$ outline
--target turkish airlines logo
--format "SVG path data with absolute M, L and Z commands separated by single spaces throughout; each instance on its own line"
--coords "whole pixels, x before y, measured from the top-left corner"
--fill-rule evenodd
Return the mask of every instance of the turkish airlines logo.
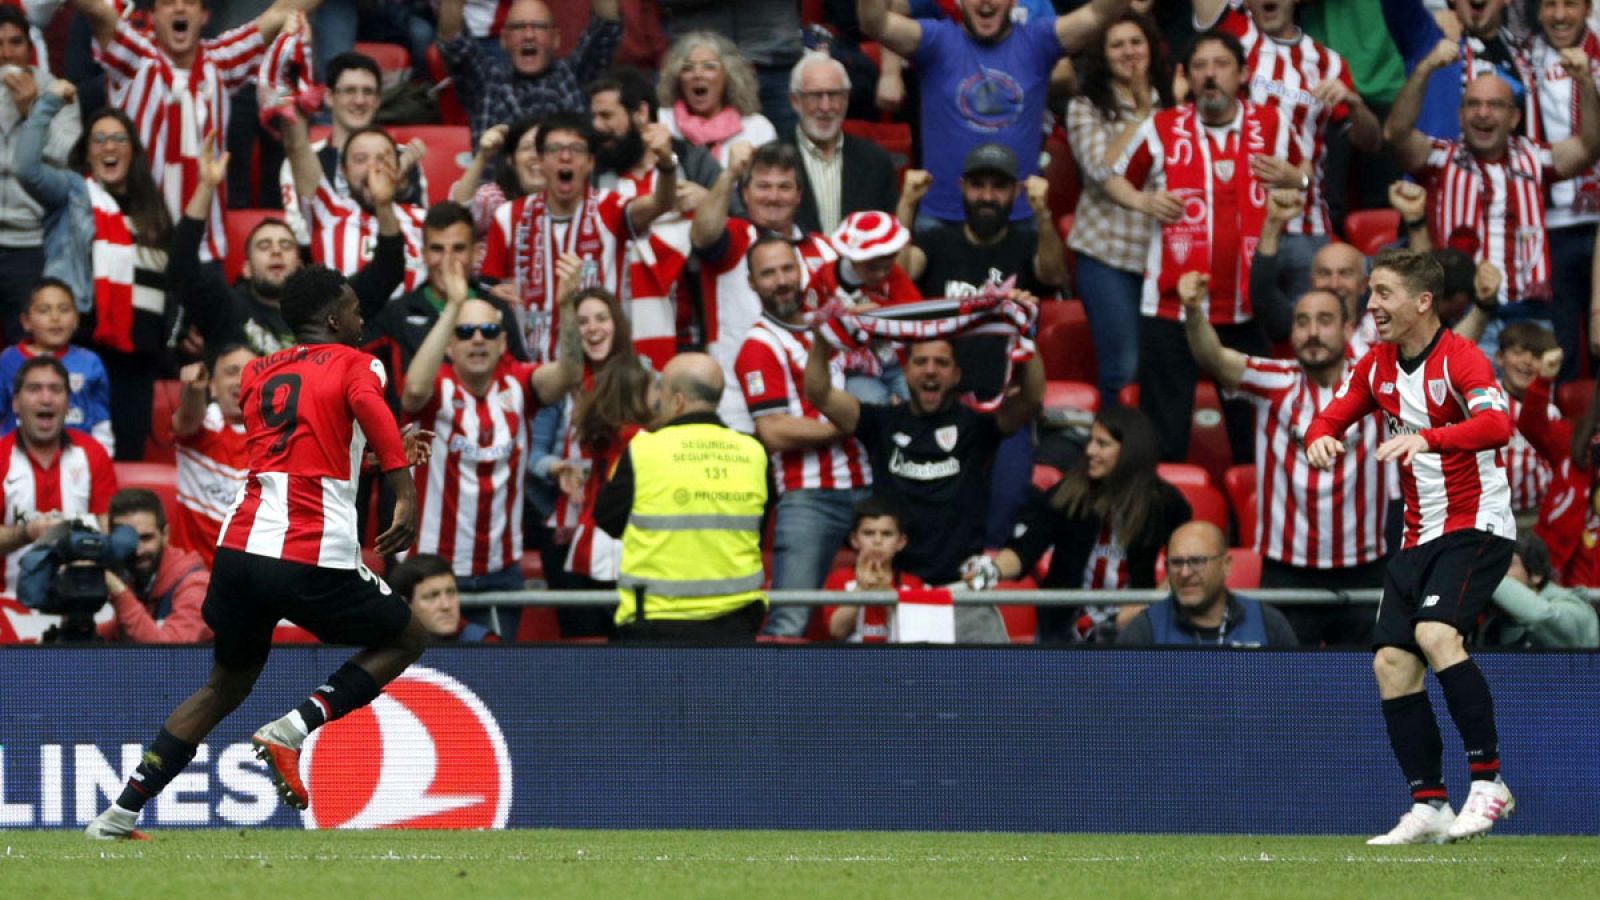
M 479 698 L 458 681 L 439 671 L 412 665 L 370 705 L 312 733 L 304 748 L 302 764 L 312 804 L 302 815 L 306 828 L 387 828 L 498 829 L 506 825 L 512 797 L 512 769 L 508 748 L 496 721 Z

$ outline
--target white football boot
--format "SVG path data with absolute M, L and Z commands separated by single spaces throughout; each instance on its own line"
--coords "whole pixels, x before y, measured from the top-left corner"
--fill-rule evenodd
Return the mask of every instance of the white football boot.
M 1367 840 L 1367 844 L 1376 846 L 1387 845 L 1441 844 L 1451 841 L 1450 832 L 1457 820 L 1448 804 L 1439 809 L 1425 803 L 1417 803 L 1401 817 L 1396 826 L 1387 833 Z
M 1498 821 L 1509 817 L 1515 809 L 1515 800 L 1507 786 L 1498 779 L 1494 781 L 1473 781 L 1469 797 L 1448 833 L 1451 840 L 1466 840 L 1486 835 Z

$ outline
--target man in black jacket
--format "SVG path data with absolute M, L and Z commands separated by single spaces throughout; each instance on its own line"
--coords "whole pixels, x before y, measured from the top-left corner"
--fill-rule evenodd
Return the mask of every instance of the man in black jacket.
M 790 101 L 800 120 L 793 134 L 779 137 L 798 146 L 803 163 L 803 197 L 796 219 L 803 231 L 831 234 L 849 213 L 868 210 L 894 212 L 897 200 L 895 166 L 889 154 L 871 141 L 843 133 L 842 126 L 849 100 L 850 82 L 843 65 L 823 52 L 809 52 L 795 65 L 791 76 Z

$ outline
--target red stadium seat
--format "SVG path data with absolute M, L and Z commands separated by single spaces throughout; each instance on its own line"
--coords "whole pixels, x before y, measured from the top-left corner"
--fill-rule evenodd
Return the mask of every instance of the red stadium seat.
M 145 462 L 170 464 L 175 462 L 176 441 L 172 429 L 172 417 L 180 400 L 182 388 L 181 382 L 175 379 L 164 379 L 154 382 L 151 426 L 143 456 Z
M 1193 520 L 1211 522 L 1226 533 L 1228 528 L 1228 510 L 1226 501 L 1220 491 L 1208 485 L 1196 485 L 1179 483 L 1172 485 L 1178 489 L 1191 506 Z
M 1031 605 L 1002 604 L 997 606 L 1012 644 L 1033 644 L 1037 638 L 1037 612 L 1035 607 Z M 1020 582 L 1007 582 L 996 587 L 1001 590 L 1010 589 L 1036 589 L 1031 578 Z
M 440 123 L 447 125 L 469 125 L 469 119 L 466 111 L 460 102 L 436 42 L 429 45 L 425 60 L 438 104 Z
M 555 642 L 561 639 L 559 624 L 555 609 L 551 607 L 530 606 L 521 608 L 515 640 L 519 643 L 530 642 Z
M 542 555 L 537 551 L 526 551 L 521 554 L 520 561 L 520 567 L 524 582 L 535 581 L 544 582 L 544 575 L 542 565 Z
M 1197 384 L 1194 401 L 1189 446 L 1186 461 L 1200 466 L 1210 473 L 1213 485 L 1223 483 L 1226 469 L 1233 464 L 1232 450 L 1221 409 L 1219 396 L 1214 383 L 1204 379 Z
M 431 205 L 447 199 L 451 188 L 470 162 L 472 154 L 471 134 L 468 128 L 455 125 L 396 125 L 389 129 L 390 136 L 400 145 L 418 137 L 426 146 L 427 152 L 421 164 L 427 178 L 428 186 L 427 203 Z
M 842 128 L 846 133 L 872 141 L 889 153 L 897 165 L 909 160 L 912 147 L 912 138 L 909 124 L 895 122 L 879 122 L 857 119 L 845 119 Z
M 1371 256 L 1384 246 L 1398 240 L 1400 223 L 1399 213 L 1392 209 L 1371 209 L 1350 212 L 1345 218 L 1344 231 L 1347 241 L 1367 256 Z
M 113 464 L 119 488 L 144 488 L 153 491 L 161 500 L 169 520 L 176 515 L 177 507 L 177 484 L 176 469 L 174 465 L 166 463 L 118 461 Z
M 1224 489 L 1230 504 L 1237 529 L 1237 542 L 1242 546 L 1254 548 L 1254 538 L 1256 523 L 1256 495 L 1255 468 L 1253 464 L 1242 464 L 1229 467 L 1224 476 Z
M 1082 304 L 1075 300 L 1047 301 L 1040 304 L 1038 340 L 1037 344 L 1047 379 L 1054 380 L 1076 381 L 1092 384 L 1097 383 L 1097 371 L 1092 338 Z
M 262 220 L 271 219 L 282 220 L 283 214 L 281 210 L 271 209 L 229 209 L 224 211 L 224 227 L 230 251 L 223 262 L 224 276 L 230 284 L 240 276 L 246 257 L 246 241 L 250 233 Z
M 406 48 L 397 44 L 357 41 L 353 47 L 354 52 L 369 56 L 377 63 L 382 76 L 381 81 L 382 87 L 386 89 L 410 77 L 411 59 Z
M 1230 589 L 1239 591 L 1259 588 L 1261 583 L 1262 557 L 1253 550 L 1239 547 L 1229 548 L 1228 553 L 1232 560 L 1231 569 L 1225 585 Z
M 1099 399 L 1099 392 L 1093 385 L 1079 381 L 1061 380 L 1047 380 L 1043 400 L 1043 408 L 1047 410 L 1079 410 L 1093 414 L 1098 411 Z
M 1157 473 L 1160 478 L 1174 485 L 1185 484 L 1197 486 L 1215 486 L 1208 472 L 1199 466 L 1189 463 L 1176 463 L 1164 462 L 1157 465 Z
M 1556 403 L 1563 417 L 1576 421 L 1586 412 L 1595 394 L 1596 388 L 1596 379 L 1578 379 L 1560 386 L 1556 392 Z
M 1057 125 L 1046 138 L 1043 150 L 1049 159 L 1041 173 L 1049 183 L 1049 206 L 1053 218 L 1057 220 L 1075 213 L 1081 191 L 1078 170 L 1065 129 Z M 1067 232 L 1063 230 L 1062 239 L 1066 238 Z

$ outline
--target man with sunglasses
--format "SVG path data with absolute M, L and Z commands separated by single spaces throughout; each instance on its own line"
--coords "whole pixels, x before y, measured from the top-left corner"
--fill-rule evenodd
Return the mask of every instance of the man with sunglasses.
M 1292 648 L 1298 646 L 1295 632 L 1281 612 L 1257 601 L 1236 595 L 1225 584 L 1232 568 L 1225 535 L 1212 523 L 1192 520 L 1173 531 L 1167 546 L 1166 571 L 1171 590 L 1166 599 L 1143 610 L 1118 634 L 1118 646 L 1199 646 Z
M 522 547 L 523 492 L 521 474 L 528 447 L 528 423 L 540 406 L 555 403 L 579 380 L 582 356 L 571 314 L 563 317 L 560 363 L 539 365 L 516 361 L 507 352 L 507 317 L 496 303 L 468 296 L 469 258 L 455 256 L 445 261 L 439 279 L 445 301 L 437 319 L 406 370 L 400 405 L 406 417 L 434 433 L 434 459 L 415 468 L 420 520 L 416 552 L 437 554 L 450 562 L 461 593 L 521 589 L 520 555 Z M 499 609 L 473 610 L 485 617 L 477 623 L 505 635 L 514 634 L 514 622 L 502 623 Z

